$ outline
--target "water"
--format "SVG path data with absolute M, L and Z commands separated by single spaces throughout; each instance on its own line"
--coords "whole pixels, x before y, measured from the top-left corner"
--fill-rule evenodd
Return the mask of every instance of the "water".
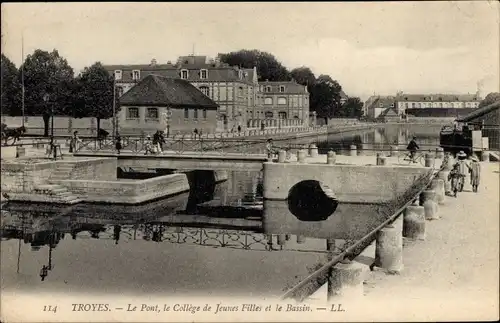
M 218 184 L 197 185 L 191 192 L 138 206 L 116 206 L 85 204 L 65 207 L 41 205 L 10 203 L 2 210 L 1 275 L 2 289 L 6 291 L 23 291 L 31 293 L 53 291 L 73 293 L 105 293 L 205 295 L 279 296 L 352 242 L 367 233 L 383 220 L 375 206 L 368 204 L 340 204 L 335 214 L 343 214 L 346 221 L 340 222 L 336 216 L 321 222 L 301 222 L 292 215 L 284 202 L 264 202 L 265 211 L 254 210 L 246 213 L 200 214 L 199 203 L 214 201 L 222 205 L 244 205 L 248 203 L 262 203 L 262 174 L 258 172 L 233 171 L 228 170 L 228 181 Z M 317 143 L 321 153 L 333 149 L 339 154 L 346 153 L 352 144 L 369 149 L 363 153 L 374 154 L 379 149 L 384 149 L 395 143 L 406 144 L 411 136 L 416 135 L 421 146 L 436 146 L 439 141 L 439 127 L 398 126 L 277 143 L 276 145 Z M 335 249 L 330 238 L 333 232 L 347 231 L 352 233 L 335 242 Z M 52 267 L 42 282 L 39 275 L 43 265 Z M 368 221 L 359 214 L 371 214 Z

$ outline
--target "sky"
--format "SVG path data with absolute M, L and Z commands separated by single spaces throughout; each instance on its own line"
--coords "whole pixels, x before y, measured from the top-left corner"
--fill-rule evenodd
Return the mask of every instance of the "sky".
M 327 74 L 338 81 L 349 96 L 358 96 L 365 100 L 371 95 L 394 95 L 398 91 L 409 93 L 475 93 L 480 83 L 483 93 L 499 92 L 500 7 L 497 1 L 450 2 L 442 1 L 423 2 L 373 2 L 355 3 L 329 2 L 289 3 L 283 2 L 225 3 L 219 2 L 197 3 L 18 3 L 1 4 L 2 52 L 18 66 L 22 60 L 22 41 L 24 37 L 24 55 L 28 55 L 38 48 L 50 51 L 56 48 L 77 72 L 97 61 L 107 64 L 148 64 L 153 57 L 160 63 L 176 60 L 178 56 L 193 54 L 214 57 L 218 54 L 241 49 L 257 49 L 272 53 L 289 69 L 308 65 L 316 75 Z

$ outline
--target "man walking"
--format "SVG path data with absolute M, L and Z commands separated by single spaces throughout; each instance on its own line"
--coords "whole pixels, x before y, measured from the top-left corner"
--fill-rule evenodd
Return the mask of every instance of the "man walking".
M 480 181 L 481 166 L 476 156 L 472 156 L 472 160 L 471 164 L 469 168 L 471 185 L 472 185 L 473 192 L 477 193 L 478 192 L 478 188 Z

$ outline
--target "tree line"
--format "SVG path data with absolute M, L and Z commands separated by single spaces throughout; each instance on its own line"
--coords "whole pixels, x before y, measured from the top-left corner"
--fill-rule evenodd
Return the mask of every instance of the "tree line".
M 98 62 L 84 69 L 79 75 L 75 76 L 73 69 L 64 58 L 60 56 L 57 50 L 50 52 L 38 49 L 32 54 L 28 55 L 19 68 L 2 53 L 1 58 L 1 74 L 2 78 L 1 91 L 2 115 L 19 116 L 23 114 L 22 109 L 23 83 L 24 81 L 24 115 L 29 116 L 37 115 L 42 116 L 44 123 L 44 135 L 47 136 L 49 131 L 49 121 L 52 114 L 69 116 L 77 118 L 90 117 L 95 117 L 97 121 L 97 127 L 100 128 L 100 120 L 111 118 L 113 114 L 113 76 Z M 117 112 L 120 105 L 116 104 Z
M 362 116 L 362 110 L 363 104 L 359 97 L 348 97 L 345 103 L 341 104 L 341 96 L 342 88 L 338 81 L 334 80 L 331 76 L 322 74 L 316 77 L 310 68 L 305 66 L 295 68 L 289 71 L 273 54 L 257 50 L 248 50 L 245 49 L 237 51 L 223 54 L 219 54 L 220 61 L 233 66 L 239 66 L 243 68 L 251 68 L 256 67 L 259 77 L 259 81 L 289 81 L 294 80 L 299 84 L 307 86 L 310 97 L 310 110 L 316 112 L 318 117 L 326 119 L 337 117 L 343 117 L 358 118 Z

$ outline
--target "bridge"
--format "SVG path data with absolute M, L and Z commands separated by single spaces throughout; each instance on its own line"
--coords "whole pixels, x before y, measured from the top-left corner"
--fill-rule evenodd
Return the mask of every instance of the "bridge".
M 186 152 L 182 154 L 168 153 L 148 155 L 133 153 L 126 153 L 102 152 L 78 152 L 73 155 L 77 157 L 104 157 L 117 158 L 117 166 L 122 168 L 163 169 L 190 170 L 251 170 L 261 171 L 263 163 L 267 161 L 267 155 L 263 154 L 225 153 L 223 154 L 215 152 Z

